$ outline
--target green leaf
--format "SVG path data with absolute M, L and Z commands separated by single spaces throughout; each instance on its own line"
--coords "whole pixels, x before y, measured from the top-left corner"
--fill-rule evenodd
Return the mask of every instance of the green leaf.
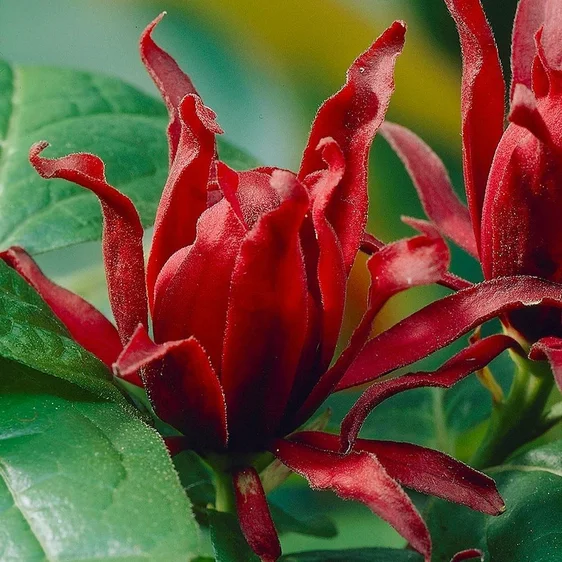
M 193 451 L 184 451 L 174 456 L 173 461 L 183 487 L 193 504 L 200 507 L 205 507 L 209 504 L 214 504 L 215 500 L 215 491 L 212 471 L 208 465 Z
M 129 404 L 112 382 L 112 375 L 102 363 L 74 341 L 46 304 L 37 293 L 22 277 L 0 260 L 0 357 L 17 362 L 49 375 L 69 381 L 98 396 L 125 405 Z
M 270 510 L 276 528 L 279 534 L 291 533 L 297 533 L 303 535 L 325 538 L 334 538 L 338 533 L 337 529 L 333 521 L 328 517 L 324 515 L 318 515 L 310 517 L 306 519 L 298 519 L 276 505 L 270 504 Z
M 138 562 L 149 560 L 168 562 L 185 562 L 200 554 L 198 533 L 188 501 L 162 441 L 155 431 L 114 403 L 101 400 L 75 386 L 42 374 L 16 363 L 3 361 L 0 365 L 0 560 L 85 562 L 99 560 Z
M 557 441 L 518 456 L 503 465 L 486 471 L 495 479 L 507 507 L 505 514 L 495 518 L 471 511 L 466 508 L 441 501 L 433 501 L 426 516 L 433 537 L 434 547 L 434 558 L 436 562 L 449 561 L 452 554 L 465 548 L 474 547 L 482 549 L 485 554 L 485 560 L 490 562 L 559 561 L 562 550 L 562 441 Z
M 352 549 L 336 551 L 313 551 L 287 555 L 282 557 L 280 561 L 287 562 L 422 562 L 422 557 L 418 554 L 412 551 L 383 548 L 365 548 L 363 549 Z
M 0 248 L 18 244 L 34 254 L 82 242 L 99 239 L 101 235 L 101 218 L 99 206 L 93 194 L 62 180 L 42 180 L 28 163 L 28 150 L 35 141 L 46 140 L 53 146 L 44 153 L 50 158 L 80 151 L 96 153 L 105 161 L 109 182 L 133 199 L 145 226 L 151 226 L 167 175 L 168 163 L 166 131 L 168 121 L 165 108 L 161 102 L 116 79 L 96 74 L 55 68 L 16 66 L 0 60 Z M 226 142 L 219 142 L 219 152 L 232 167 L 252 167 L 256 162 Z
M 216 562 L 260 562 L 258 558 L 248 545 L 240 529 L 237 518 L 233 514 L 220 512 L 211 509 L 208 511 L 211 539 Z

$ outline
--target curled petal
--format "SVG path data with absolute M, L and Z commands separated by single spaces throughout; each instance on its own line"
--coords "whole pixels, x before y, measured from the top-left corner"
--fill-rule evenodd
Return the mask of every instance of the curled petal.
M 375 407 L 383 401 L 400 392 L 421 387 L 434 387 L 449 388 L 470 374 L 484 367 L 502 352 L 509 348 L 519 348 L 518 343 L 510 337 L 503 335 L 495 335 L 478 341 L 457 354 L 436 371 L 432 373 L 420 372 L 403 375 L 379 383 L 375 383 L 364 392 L 347 414 L 341 424 L 342 450 L 349 450 L 353 447 L 364 421 Z M 440 329 L 440 323 L 435 323 L 435 330 Z
M 548 145 L 553 145 L 552 136 L 539 110 L 536 99 L 532 91 L 522 84 L 516 84 L 514 88 L 509 120 L 515 124 L 525 128 L 529 131 L 538 139 Z
M 321 294 L 323 311 L 322 357 L 321 370 L 327 368 L 332 358 L 337 342 L 343 317 L 346 292 L 346 275 L 342 249 L 336 233 L 327 218 L 327 213 L 335 191 L 345 173 L 345 162 L 344 155 L 334 139 L 323 139 L 318 148 L 321 152 L 328 167 L 312 190 L 312 219 L 318 242 L 319 252 L 317 271 L 317 277 Z
M 268 506 L 264 490 L 258 474 L 252 466 L 234 471 L 233 484 L 235 493 L 237 513 L 243 535 L 250 546 L 263 562 L 276 562 L 281 554 L 281 548 L 278 537 Z
M 361 251 L 369 255 L 371 255 L 375 253 L 384 247 L 385 243 L 378 239 L 373 235 L 369 233 L 365 232 L 362 239 L 361 244 Z
M 386 121 L 381 128 L 381 133 L 397 153 L 404 164 L 415 186 L 427 217 L 437 226 L 442 233 L 472 255 L 477 257 L 478 252 L 468 209 L 461 202 L 455 193 L 446 169 L 439 157 L 416 135 L 404 127 Z
M 139 326 L 114 365 L 117 376 L 125 378 L 140 371 L 145 388 L 156 413 L 163 420 L 182 432 L 187 437 L 191 448 L 201 448 L 225 447 L 228 439 L 226 420 L 226 404 L 220 383 L 201 345 L 193 338 L 156 345 L 152 342 L 143 326 Z
M 245 445 L 258 443 L 277 428 L 288 400 L 307 334 L 307 283 L 299 234 L 309 203 L 306 191 L 291 173 L 282 171 L 273 171 L 271 183 L 281 201 L 278 207 L 262 216 L 244 238 L 233 270 L 224 340 L 221 379 L 229 408 L 229 426 L 232 441 L 238 439 Z
M 197 220 L 207 207 L 207 202 L 209 183 L 214 168 L 215 154 L 215 134 L 222 132 L 214 120 L 214 114 L 203 105 L 199 97 L 195 95 L 187 95 L 177 109 L 177 117 L 180 130 L 177 147 L 177 154 L 171 165 L 167 181 L 162 194 L 156 215 L 153 238 L 147 268 L 147 285 L 150 302 L 152 308 L 156 280 L 164 264 L 176 251 L 193 243 L 195 237 Z
M 434 283 L 440 280 L 447 271 L 449 260 L 449 252 L 443 240 L 434 228 L 433 234 L 424 234 L 387 245 L 369 258 L 367 265 L 371 279 L 367 309 L 359 325 L 353 333 L 349 343 L 336 362 L 320 379 L 297 414 L 298 425 L 308 418 L 312 413 L 326 398 L 337 384 L 363 347 L 370 335 L 373 322 L 377 314 L 388 300 L 394 295 L 411 287 Z
M 19 247 L 13 247 L 0 253 L 0 258 L 21 275 L 41 296 L 79 344 L 92 353 L 108 366 L 112 365 L 123 348 L 117 331 L 110 321 L 84 299 L 51 281 L 45 276 L 29 254 Z
M 461 103 L 462 118 L 463 162 L 466 192 L 477 244 L 480 248 L 480 217 L 488 176 L 496 148 L 502 136 L 504 127 L 504 84 L 501 66 L 495 42 L 481 5 L 480 0 L 445 0 L 457 26 L 463 55 L 463 69 Z
M 547 0 L 520 0 L 517 9 L 513 31 L 511 54 L 512 81 L 511 88 L 511 96 L 513 97 L 516 86 L 520 83 L 530 89 L 532 88 L 532 71 L 533 63 L 537 50 L 535 42 L 535 37 L 536 33 L 544 22 L 545 14 L 545 7 Z
M 542 360 L 547 359 L 549 362 L 557 385 L 559 389 L 562 389 L 562 339 L 555 337 L 545 337 L 534 344 L 531 348 L 529 357 L 534 360 Z
M 462 290 L 430 304 L 369 341 L 347 371 L 338 387 L 338 390 L 362 384 L 373 380 L 398 368 L 411 364 L 446 346 L 484 322 L 511 310 L 538 305 L 551 306 L 562 309 L 562 285 L 533 277 L 520 276 L 492 279 Z
M 506 509 L 492 478 L 468 466 L 441 452 L 408 443 L 357 439 L 352 451 L 364 451 L 374 454 L 385 469 L 389 476 L 407 488 L 465 505 L 473 509 L 492 515 L 498 515 Z M 301 432 L 291 435 L 291 439 L 318 448 L 333 451 L 339 451 L 341 443 L 339 435 L 317 432 Z
M 142 240 L 143 230 L 139 216 L 131 200 L 107 183 L 103 163 L 98 157 L 84 152 L 50 160 L 39 155 L 49 145 L 45 141 L 32 146 L 29 156 L 30 162 L 41 176 L 48 179 L 59 178 L 75 183 L 93 192 L 99 199 L 102 209 L 104 222 L 102 245 L 110 303 L 117 325 L 122 344 L 126 343 L 140 323 L 146 326 L 148 313 Z
M 337 188 L 345 172 L 345 157 L 337 142 L 331 138 L 323 138 L 317 147 L 325 163 L 325 168 L 308 175 L 304 184 L 308 190 L 311 201 L 311 213 L 305 217 L 300 235 L 305 261 L 307 280 L 309 290 L 308 321 L 308 333 L 300 364 L 291 394 L 289 410 L 293 412 L 293 405 L 298 408 L 317 381 L 319 374 L 327 369 L 333 357 L 341 328 L 345 304 L 347 280 L 341 245 L 337 235 L 327 217 L 328 210 Z
M 396 22 L 383 33 L 368 50 L 357 59 L 348 70 L 346 83 L 341 90 L 323 104 L 319 110 L 313 124 L 298 176 L 303 182 L 308 175 L 324 168 L 323 156 L 316 150 L 322 138 L 331 137 L 336 141 L 345 156 L 346 168 L 329 209 L 327 216 L 341 243 L 346 271 L 350 270 L 360 245 L 366 223 L 368 204 L 367 181 L 367 164 L 369 148 L 376 133 L 384 118 L 394 87 L 393 75 L 395 62 L 403 47 L 406 25 L 401 22 Z
M 153 81 L 159 90 L 168 110 L 170 118 L 168 129 L 170 165 L 173 163 L 180 140 L 181 125 L 178 113 L 178 108 L 182 99 L 189 94 L 197 94 L 196 89 L 188 76 L 183 73 L 173 58 L 160 48 L 152 39 L 152 31 L 167 13 L 163 12 L 152 22 L 146 27 L 141 36 L 139 44 L 141 59 Z
M 408 540 L 411 546 L 425 557 L 426 562 L 430 562 L 431 552 L 431 540 L 426 526 L 414 505 L 396 481 L 390 477 L 375 455 L 365 452 L 355 452 L 345 455 L 315 448 L 305 444 L 283 440 L 277 440 L 271 450 L 289 468 L 307 479 L 311 487 L 319 490 L 330 489 L 343 499 L 350 499 L 364 503 L 375 513 L 392 525 L 402 536 Z

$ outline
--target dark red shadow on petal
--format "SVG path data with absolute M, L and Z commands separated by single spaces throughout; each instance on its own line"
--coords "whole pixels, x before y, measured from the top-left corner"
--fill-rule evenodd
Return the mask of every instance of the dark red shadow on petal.
M 158 345 L 152 342 L 143 326 L 139 326 L 119 357 L 115 365 L 116 375 L 124 377 L 140 371 L 147 393 L 157 415 L 185 435 L 191 448 L 199 450 L 214 450 L 226 447 L 228 436 L 226 417 L 226 406 L 223 392 L 219 381 L 204 350 L 195 338 L 191 338 Z

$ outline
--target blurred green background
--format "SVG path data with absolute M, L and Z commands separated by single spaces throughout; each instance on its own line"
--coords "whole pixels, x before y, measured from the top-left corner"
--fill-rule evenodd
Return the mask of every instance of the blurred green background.
M 460 149 L 460 55 L 456 30 L 442 0 L 221 0 L 169 0 L 165 1 L 111 0 L 0 0 L 0 56 L 16 63 L 62 66 L 104 72 L 124 79 L 146 91 L 157 93 L 138 58 L 137 43 L 141 30 L 163 9 L 169 12 L 154 36 L 191 76 L 207 105 L 215 110 L 228 139 L 254 155 L 265 164 L 296 169 L 317 107 L 343 84 L 347 67 L 395 18 L 408 22 L 407 44 L 396 70 L 396 91 L 390 107 L 389 118 L 413 129 L 430 144 L 446 163 L 457 190 L 462 193 Z M 290 535 L 285 538 L 285 550 L 348 546 L 401 545 L 402 540 L 361 506 L 341 503 L 330 495 L 309 493 L 297 483 L 277 493 L 275 499 L 298 514 L 330 510 L 340 523 L 341 534 L 335 543 Z M 387 241 L 412 233 L 400 220 L 401 215 L 423 216 L 418 200 L 403 167 L 382 139 L 376 139 L 371 156 L 371 192 L 370 231 Z M 40 257 L 44 268 L 64 283 L 73 285 L 107 311 L 98 244 L 90 244 Z M 516 0 L 488 0 L 483 2 L 496 34 L 504 66 L 509 73 L 509 41 Z M 412 291 L 394 302 L 381 319 L 379 327 L 421 306 L 440 291 L 423 289 Z M 368 281 L 363 267 L 357 267 L 352 281 L 347 326 L 353 326 L 361 312 Z M 453 268 L 458 273 L 476 281 L 480 274 L 475 262 L 454 249 Z M 83 278 L 73 276 L 76 268 L 93 267 Z

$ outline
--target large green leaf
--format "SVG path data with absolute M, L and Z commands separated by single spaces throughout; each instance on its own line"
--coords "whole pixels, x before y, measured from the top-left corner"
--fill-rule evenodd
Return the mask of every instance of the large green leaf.
M 112 375 L 99 360 L 76 343 L 70 336 L 63 325 L 56 319 L 48 306 L 35 291 L 22 277 L 0 260 L 0 357 L 15 361 L 42 372 L 71 382 L 101 397 L 126 405 L 126 400 L 112 382 Z
M 132 198 L 146 226 L 151 225 L 167 174 L 168 162 L 166 135 L 167 118 L 165 108 L 161 102 L 116 79 L 96 74 L 51 68 L 16 66 L 0 60 L 0 248 L 16 244 L 26 247 L 33 254 L 99 238 L 101 229 L 100 209 L 95 197 L 86 191 L 61 180 L 41 180 L 26 159 L 31 144 L 40 140 L 47 140 L 52 146 L 45 154 L 52 157 L 78 151 L 97 153 L 105 161 L 109 181 Z M 222 142 L 219 147 L 227 162 L 236 167 L 250 167 L 255 162 L 236 148 Z
M 74 386 L 12 362 L 3 361 L 0 365 L 0 560 L 87 562 L 95 560 L 185 562 L 199 554 L 199 537 L 189 503 L 161 439 L 156 432 L 112 402 L 103 401 Z
M 470 547 L 477 547 L 484 550 L 486 562 L 557 562 L 562 559 L 562 441 L 556 441 L 513 458 L 504 465 L 491 469 L 487 472 L 495 479 L 507 507 L 505 514 L 495 518 L 470 511 L 466 508 L 436 500 L 428 509 L 427 518 L 435 545 L 435 562 L 448 561 L 454 552 Z

